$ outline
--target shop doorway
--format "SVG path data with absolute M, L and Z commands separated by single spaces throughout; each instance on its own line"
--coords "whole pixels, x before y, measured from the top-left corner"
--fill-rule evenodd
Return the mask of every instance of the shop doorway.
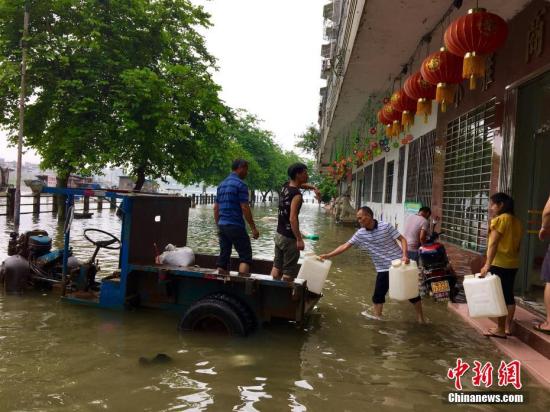
M 541 242 L 538 238 L 538 232 L 541 224 L 542 210 L 550 194 L 550 72 L 519 88 L 518 93 L 518 105 L 517 130 L 514 154 L 513 195 L 516 202 L 516 214 L 521 220 L 526 231 L 522 242 L 521 265 L 516 282 L 516 287 L 518 294 L 528 301 L 532 301 L 535 305 L 542 303 L 544 284 L 540 279 L 540 275 L 543 259 L 548 246 L 548 242 Z

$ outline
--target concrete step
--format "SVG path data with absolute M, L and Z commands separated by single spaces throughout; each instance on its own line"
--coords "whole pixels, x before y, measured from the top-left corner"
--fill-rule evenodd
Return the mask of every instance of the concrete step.
M 520 306 L 516 306 L 516 312 L 513 326 L 512 327 L 512 334 L 526 344 L 550 360 L 550 335 L 539 332 L 534 329 L 534 326 L 539 324 L 545 320 L 543 318 L 525 309 Z
M 511 336 L 506 339 L 488 338 L 495 346 L 510 358 L 521 361 L 522 368 L 528 372 L 542 385 L 550 390 L 550 341 L 549 336 L 534 330 L 531 326 L 536 322 L 540 322 L 541 318 L 533 314 L 518 306 L 516 310 L 516 322 L 512 327 L 512 332 L 514 336 Z M 494 323 L 487 318 L 477 319 L 470 318 L 466 304 L 454 303 L 449 303 L 448 307 L 481 334 L 485 333 L 489 328 L 494 327 Z

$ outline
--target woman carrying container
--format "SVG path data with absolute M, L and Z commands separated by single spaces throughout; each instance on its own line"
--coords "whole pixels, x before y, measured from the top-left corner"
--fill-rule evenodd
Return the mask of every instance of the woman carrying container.
M 505 301 L 508 311 L 508 315 L 497 318 L 497 326 L 488 330 L 484 335 L 489 337 L 506 338 L 510 333 L 511 324 L 515 312 L 514 281 L 519 265 L 519 259 L 520 243 L 522 235 L 522 227 L 520 222 L 514 215 L 514 203 L 512 198 L 504 193 L 495 193 L 490 198 L 489 210 L 494 217 L 490 223 L 486 263 L 479 272 L 483 278 L 488 272 L 500 277 Z

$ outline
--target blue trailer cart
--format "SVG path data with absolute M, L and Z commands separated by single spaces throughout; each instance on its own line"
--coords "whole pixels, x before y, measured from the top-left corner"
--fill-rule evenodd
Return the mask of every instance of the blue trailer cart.
M 44 231 L 29 232 L 13 240 L 17 245 L 11 244 L 17 256 L 8 257 L 8 268 L 4 267 L 4 281 L 18 277 L 9 270 L 9 259 L 18 259 L 13 265 L 18 266 L 22 259 L 29 261 L 31 282 L 50 286 L 60 291 L 63 301 L 108 309 L 145 308 L 165 310 L 179 314 L 178 328 L 182 331 L 214 329 L 237 335 L 247 335 L 263 324 L 276 318 L 301 323 L 305 320 L 321 296 L 310 292 L 305 281 L 285 282 L 272 279 L 269 275 L 273 261 L 255 260 L 251 266 L 252 276 L 238 275 L 238 261 L 232 258 L 230 275 L 219 275 L 216 270 L 216 256 L 195 254 L 194 267 L 173 267 L 156 263 L 158 254 L 168 243 L 180 247 L 186 245 L 190 202 L 189 198 L 179 196 L 86 189 L 64 189 L 45 187 L 42 192 L 66 196 L 68 209 L 63 249 L 51 251 L 51 240 Z M 84 236 L 97 248 L 88 262 L 79 262 L 73 257 L 70 244 L 72 216 L 75 196 L 121 198 L 122 226 L 120 237 L 94 228 L 85 229 Z M 96 279 L 97 267 L 96 256 L 100 248 L 113 249 L 119 251 L 119 268 L 103 279 Z

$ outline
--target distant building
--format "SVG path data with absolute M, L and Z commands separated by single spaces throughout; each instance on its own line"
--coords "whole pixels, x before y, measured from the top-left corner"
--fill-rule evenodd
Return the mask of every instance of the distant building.
M 132 190 L 135 186 L 135 181 L 132 177 L 126 176 L 119 176 L 119 180 L 118 189 L 123 190 Z M 147 180 L 145 182 L 141 190 L 141 191 L 146 192 L 158 192 L 159 185 L 153 180 Z

